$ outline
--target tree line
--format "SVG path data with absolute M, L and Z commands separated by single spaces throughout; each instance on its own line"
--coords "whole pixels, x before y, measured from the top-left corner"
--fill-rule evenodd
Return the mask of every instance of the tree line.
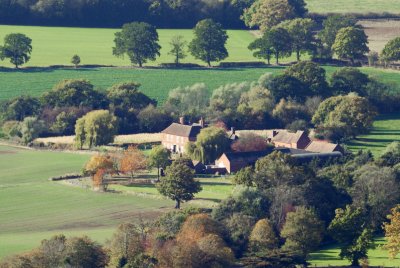
M 23 96 L 5 101 L 1 104 L 0 114 L 3 136 L 27 144 L 39 136 L 52 136 L 75 135 L 78 148 L 96 146 L 112 142 L 116 134 L 147 133 L 160 132 L 180 117 L 184 117 L 187 123 L 197 122 L 201 118 L 205 118 L 210 123 L 226 129 L 233 127 L 237 129 L 264 129 L 285 128 L 293 131 L 314 128 L 315 136 L 340 142 L 368 132 L 377 113 L 390 113 L 399 109 L 399 94 L 393 91 L 390 85 L 385 84 L 355 68 L 347 67 L 336 70 L 328 80 L 324 68 L 313 62 L 303 61 L 288 68 L 280 74 L 266 74 L 260 77 L 258 81 L 228 84 L 212 89 L 201 83 L 170 90 L 165 102 L 160 104 L 140 91 L 140 84 L 133 82 L 120 83 L 112 86 L 106 90 L 97 89 L 87 80 L 65 80 L 55 85 L 53 89 L 44 93 L 39 97 Z

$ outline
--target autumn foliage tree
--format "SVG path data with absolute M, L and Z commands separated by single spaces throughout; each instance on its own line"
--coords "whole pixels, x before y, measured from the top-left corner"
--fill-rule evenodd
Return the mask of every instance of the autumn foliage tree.
M 84 172 L 92 176 L 93 183 L 93 187 L 96 189 L 100 189 L 105 190 L 107 185 L 104 179 L 105 174 L 110 174 L 114 173 L 115 169 L 114 163 L 109 155 L 103 155 L 99 154 L 91 157 L 89 161 L 86 164 L 84 168 Z
M 249 238 L 249 250 L 252 252 L 260 252 L 274 249 L 278 247 L 279 241 L 277 236 L 274 231 L 272 223 L 267 219 L 261 219 L 254 226 Z
M 400 205 L 398 205 L 391 210 L 391 214 L 387 216 L 389 222 L 384 223 L 383 227 L 385 232 L 385 237 L 387 241 L 385 247 L 389 252 L 389 257 L 394 260 L 400 251 Z
M 147 161 L 145 156 L 137 147 L 131 146 L 126 150 L 124 151 L 122 157 L 120 161 L 120 171 L 125 174 L 130 173 L 132 180 L 135 173 L 141 170 L 143 170 L 147 168 Z

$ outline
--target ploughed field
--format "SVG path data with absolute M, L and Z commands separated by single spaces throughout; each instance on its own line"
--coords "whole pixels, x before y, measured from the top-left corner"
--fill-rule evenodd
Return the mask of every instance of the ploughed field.
M 174 205 L 173 201 L 161 197 L 152 186 L 139 185 L 135 187 L 121 186 L 121 193 L 99 193 L 78 185 L 74 186 L 60 182 L 52 182 L 47 179 L 50 177 L 80 171 L 90 155 L 84 154 L 42 151 L 27 150 L 0 145 L 0 241 L 0 258 L 16 253 L 26 251 L 38 246 L 41 240 L 56 234 L 63 233 L 67 235 L 87 235 L 100 242 L 110 238 L 117 225 L 123 222 L 153 218 L 161 213 L 172 209 Z M 221 199 L 226 198 L 232 191 L 232 186 L 227 179 L 205 179 L 201 181 L 204 191 L 198 194 L 192 205 L 212 206 Z
M 376 13 L 380 14 L 387 13 L 396 14 L 400 14 L 400 2 L 397 0 L 306 0 L 307 6 L 310 12 L 315 13 L 323 14 L 332 13 L 350 13 L 361 14 Z

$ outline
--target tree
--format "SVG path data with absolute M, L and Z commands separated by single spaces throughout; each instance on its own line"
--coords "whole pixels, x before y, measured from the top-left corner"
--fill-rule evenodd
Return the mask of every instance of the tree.
M 385 167 L 381 167 L 371 164 L 366 164 L 354 172 L 354 183 L 350 193 L 353 200 L 353 204 L 365 209 L 368 211 L 368 218 L 371 225 L 375 228 L 380 227 L 381 224 L 385 219 L 391 208 L 399 202 L 400 189 L 400 185 L 396 178 L 396 174 L 393 168 Z
M 156 167 L 157 169 L 157 175 L 158 181 L 160 178 L 160 168 L 164 169 L 169 165 L 170 161 L 170 151 L 165 148 L 162 146 L 154 146 L 151 151 L 148 157 L 149 165 L 152 167 Z
M 398 205 L 391 209 L 391 213 L 387 216 L 387 220 L 388 218 L 389 222 L 384 222 L 383 224 L 383 228 L 385 232 L 385 237 L 387 241 L 387 242 L 384 247 L 386 249 L 389 251 L 389 257 L 394 260 L 400 251 L 400 205 Z
M 301 206 L 296 208 L 295 212 L 289 212 L 286 217 L 286 221 L 281 232 L 281 236 L 286 239 L 284 246 L 283 245 L 284 249 L 295 251 L 299 251 L 302 255 L 306 257 L 311 251 L 317 249 L 323 237 L 324 224 L 318 217 L 313 209 L 306 208 L 306 207 Z
M 179 87 L 174 89 L 169 92 L 168 97 L 164 105 L 165 109 L 171 113 L 178 116 L 182 116 L 197 117 L 203 114 L 209 104 L 210 100 L 208 87 L 203 83 L 197 83 L 190 86 L 183 87 Z
M 344 67 L 334 72 L 331 77 L 330 82 L 332 91 L 332 95 L 343 95 L 347 94 L 351 92 L 355 92 L 361 96 L 367 96 L 367 87 L 371 80 L 368 75 L 360 71 L 359 69 L 350 67 Z
M 15 68 L 17 68 L 21 65 L 29 61 L 30 59 L 30 55 L 32 51 L 32 39 L 23 34 L 19 33 L 13 33 L 5 36 L 4 39 L 4 45 L 0 47 L 0 59 L 3 60 L 9 58 L 11 63 L 15 65 Z
M 291 100 L 287 101 L 285 99 L 281 99 L 281 100 L 276 106 L 272 112 L 273 117 L 279 120 L 285 127 L 293 126 L 297 125 L 293 123 L 300 121 L 298 120 L 301 120 L 307 122 L 309 122 L 310 118 L 306 111 L 305 107 L 297 102 Z M 300 129 L 294 129 L 295 132 Z
M 250 132 L 248 133 L 241 134 L 239 139 L 234 142 L 231 146 L 232 151 L 243 152 L 258 151 L 262 151 L 267 150 L 268 146 L 264 138 L 263 137 L 253 133 Z
M 329 90 L 329 86 L 326 80 L 326 70 L 316 63 L 309 61 L 303 61 L 291 66 L 285 70 L 285 73 L 300 80 L 307 88 L 310 92 L 306 95 L 317 96 L 327 96 L 330 94 Z
M 113 54 L 118 57 L 121 57 L 125 54 L 127 54 L 132 64 L 138 64 L 140 68 L 149 60 L 154 61 L 158 55 L 160 57 L 160 51 L 161 47 L 158 43 L 159 38 L 155 27 L 151 25 L 144 22 L 131 22 L 123 25 L 121 32 L 115 33 L 115 47 L 113 47 Z
M 124 151 L 122 157 L 120 161 L 120 168 L 121 172 L 126 173 L 130 173 L 132 179 L 134 178 L 134 174 L 139 171 L 144 170 L 147 168 L 147 160 L 145 156 L 142 151 L 141 151 L 136 147 L 131 146 L 126 150 Z
M 216 208 L 212 212 L 212 216 L 215 220 L 222 221 L 231 217 L 235 214 L 239 213 L 243 215 L 249 216 L 257 220 L 261 219 L 266 217 L 268 213 L 270 203 L 267 196 L 262 192 L 257 189 L 251 188 L 244 188 L 236 192 L 226 199 L 222 200 Z
M 181 201 L 188 201 L 193 199 L 194 195 L 202 190 L 199 182 L 194 180 L 194 171 L 187 166 L 178 162 L 173 162 L 166 170 L 166 176 L 161 178 L 160 182 L 156 184 L 158 191 L 163 195 L 168 197 L 176 202 L 175 209 L 180 209 Z
M 387 145 L 387 146 L 378 160 L 378 164 L 379 163 L 382 165 L 388 166 L 392 166 L 392 167 L 400 163 L 400 143 L 398 142 L 393 142 Z
M 100 108 L 104 108 L 104 95 L 100 92 L 95 90 L 93 85 L 88 80 L 78 79 L 80 80 L 70 79 L 68 80 L 63 80 L 56 84 L 51 91 L 46 92 L 42 94 L 41 99 L 42 105 L 53 107 L 79 107 Z
M 277 248 L 279 243 L 278 237 L 275 233 L 272 223 L 267 219 L 262 219 L 257 222 L 253 228 L 249 237 L 249 250 L 254 253 L 259 252 L 263 252 Z
M 96 154 L 98 155 L 93 155 L 85 165 L 84 170 L 84 174 L 88 174 L 88 175 L 92 176 L 92 182 L 94 190 L 105 191 L 108 185 L 104 179 L 104 176 L 108 174 L 112 174 L 117 171 L 115 165 L 114 161 L 110 155 Z
M 368 249 L 373 248 L 373 238 L 371 229 L 369 229 L 362 210 L 358 208 L 354 208 L 347 206 L 345 210 L 337 208 L 335 217 L 330 224 L 328 230 L 331 236 L 337 241 L 341 243 L 339 256 L 343 259 L 345 258 L 351 261 L 351 266 L 359 266 L 359 260 L 368 257 Z
M 400 37 L 398 37 L 391 40 L 387 43 L 382 51 L 381 55 L 384 60 L 387 61 L 396 61 L 400 60 Z
M 262 37 L 258 38 L 249 44 L 248 49 L 254 51 L 252 50 L 256 50 L 253 54 L 254 57 L 265 59 L 267 60 L 267 64 L 270 65 L 270 61 L 273 54 L 274 56 L 273 44 L 273 40 L 270 39 L 274 36 L 272 36 L 269 32 L 270 31 L 265 31 L 262 36 Z
M 248 166 L 248 167 L 243 168 L 237 172 L 233 178 L 232 182 L 235 184 L 240 185 L 247 186 L 245 187 L 250 187 L 254 186 L 253 178 L 254 172 L 252 167 Z
M 118 121 L 119 129 L 120 133 L 129 134 L 127 133 L 138 132 L 137 125 L 137 120 L 135 120 L 140 110 L 144 109 L 150 105 L 155 105 L 157 104 L 156 100 L 150 98 L 139 90 L 141 84 L 134 82 L 127 82 L 114 85 L 107 90 L 107 98 L 109 101 L 109 108 L 112 113 L 119 119 Z
M 166 111 L 161 108 L 156 107 L 151 104 L 144 108 L 138 113 L 137 118 L 139 121 L 139 131 L 142 133 L 155 133 L 160 132 L 169 126 L 173 122 L 171 115 Z
M 206 164 L 211 163 L 221 156 L 229 146 L 229 141 L 226 133 L 223 129 L 216 127 L 208 127 L 202 129 L 198 135 L 192 152 L 188 152 L 192 157 Z
M 272 49 L 276 60 L 276 63 L 278 66 L 279 62 L 279 58 L 282 58 L 290 56 L 292 51 L 292 40 L 287 30 L 283 29 L 284 28 L 275 27 L 265 33 L 267 36 L 268 40 L 270 40 Z
M 311 19 L 307 18 L 296 18 L 296 19 L 284 21 L 277 26 L 283 28 L 287 30 L 291 38 L 292 43 L 293 51 L 296 52 L 297 61 L 300 61 L 301 52 L 302 53 L 316 50 L 315 49 L 315 43 L 313 30 L 315 26 L 315 22 Z
M 362 58 L 365 54 L 369 52 L 368 43 L 368 38 L 363 30 L 355 27 L 347 27 L 339 30 L 336 37 L 335 41 L 332 47 L 332 49 L 337 55 L 340 59 L 350 59 L 351 63 L 354 63 L 354 60 Z
M 296 17 L 295 10 L 288 0 L 257 0 L 248 8 L 244 10 L 242 18 L 247 26 L 252 28 L 256 26 L 260 28 L 263 32 L 270 29 L 285 20 L 291 19 Z
M 25 117 L 23 121 L 20 125 L 20 130 L 24 144 L 27 144 L 35 139 L 39 137 L 40 134 L 44 132 L 45 128 L 45 125 L 43 121 L 38 119 L 37 117 Z
M 235 213 L 228 218 L 223 220 L 225 226 L 228 231 L 230 239 L 233 242 L 231 247 L 234 250 L 237 257 L 241 257 L 248 247 L 249 237 L 256 221 L 254 217 L 242 214 L 243 213 Z
M 353 138 L 357 135 L 367 132 L 370 128 L 376 115 L 375 108 L 369 103 L 367 99 L 359 96 L 349 94 L 345 96 L 338 96 L 329 98 L 322 102 L 312 119 L 312 121 L 315 125 L 318 133 L 319 130 L 323 132 L 328 130 L 334 133 L 330 138 L 337 140 L 349 138 Z
M 309 93 L 304 83 L 297 78 L 287 74 L 280 74 L 275 76 L 267 82 L 267 87 L 271 92 L 276 102 L 278 102 L 282 99 L 289 99 L 300 101 L 304 101 L 306 97 Z
M 323 22 L 323 28 L 318 34 L 318 36 L 321 40 L 326 46 L 326 48 L 330 51 L 335 41 L 336 36 L 340 29 L 348 27 L 355 27 L 357 21 L 353 18 L 349 16 L 337 15 L 329 15 Z
M 77 55 L 76 54 L 72 57 L 71 62 L 75 67 L 76 69 L 78 66 L 81 62 L 81 58 Z
M 197 59 L 199 59 L 207 63 L 208 66 L 211 67 L 211 61 L 220 61 L 228 57 L 228 52 L 225 46 L 228 36 L 225 30 L 224 31 L 221 24 L 217 23 L 210 19 L 206 19 L 197 23 L 194 29 L 194 38 L 189 45 L 189 49 L 192 55 Z
M 188 42 L 184 41 L 184 37 L 180 35 L 178 35 L 172 37 L 170 42 L 171 48 L 169 54 L 175 57 L 174 61 L 177 67 L 178 65 L 179 67 L 179 62 L 180 60 L 185 58 L 186 56 L 185 49 L 185 45 L 186 47 L 187 43 Z
M 4 103 L 0 109 L 0 117 L 4 120 L 13 120 L 22 121 L 26 117 L 31 116 L 35 116 L 39 114 L 41 107 L 40 101 L 36 98 L 28 96 L 21 96 L 9 100 Z
M 65 256 L 65 263 L 73 267 L 101 268 L 106 267 L 109 261 L 108 257 L 101 245 L 96 242 L 92 241 L 88 236 L 84 236 L 82 237 L 74 237 L 70 238 L 66 241 Z
M 111 114 L 106 110 L 96 110 L 88 113 L 84 116 L 77 120 L 75 128 L 75 143 L 77 147 L 82 149 L 83 145 L 87 144 L 90 149 L 93 146 L 105 145 L 113 141 L 114 137 L 117 132 L 117 118 Z

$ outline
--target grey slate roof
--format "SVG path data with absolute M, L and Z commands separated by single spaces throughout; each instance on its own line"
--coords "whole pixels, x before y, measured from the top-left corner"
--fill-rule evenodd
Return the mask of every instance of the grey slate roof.
M 197 124 L 189 125 L 184 125 L 176 123 L 172 123 L 171 125 L 161 132 L 167 134 L 184 137 L 195 138 L 199 133 L 202 128 L 201 126 Z

